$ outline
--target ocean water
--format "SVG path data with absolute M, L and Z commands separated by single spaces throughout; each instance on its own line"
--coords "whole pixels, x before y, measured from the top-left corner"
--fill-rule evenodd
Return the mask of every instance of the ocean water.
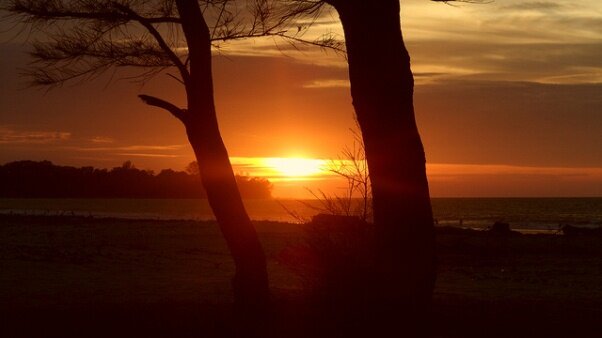
M 487 228 L 497 221 L 507 222 L 514 230 L 555 231 L 565 224 L 589 227 L 602 226 L 602 198 L 434 198 L 432 202 L 434 215 L 438 225 L 456 226 L 470 228 Z M 214 219 L 211 210 L 206 200 L 188 199 L 0 199 L 0 213 L 8 213 L 48 215 L 68 214 L 102 217 L 114 217 L 144 219 L 186 219 L 205 220 Z M 304 219 L 308 220 L 319 211 L 320 203 L 314 200 L 297 201 L 293 200 L 246 200 L 245 204 L 252 219 L 291 222 L 299 222 Z

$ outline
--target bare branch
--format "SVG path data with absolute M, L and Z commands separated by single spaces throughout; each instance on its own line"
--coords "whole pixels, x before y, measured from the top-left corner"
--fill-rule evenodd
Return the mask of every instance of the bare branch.
M 168 67 L 177 67 L 185 80 L 188 69 L 175 53 L 177 40 L 173 40 L 168 43 L 161 35 L 157 27 L 162 24 L 171 32 L 180 21 L 170 1 L 158 1 L 154 2 L 131 0 L 122 1 L 108 0 L 80 0 L 76 1 L 54 0 L 9 0 L 2 8 L 9 11 L 8 17 L 29 25 L 47 37 L 43 40 L 34 43 L 34 49 L 31 54 L 34 60 L 26 73 L 33 77 L 32 85 L 59 85 L 80 77 L 86 80 L 94 77 L 113 67 L 123 67 L 150 68 L 154 70 L 145 70 L 141 75 L 129 76 L 130 79 L 147 79 Z M 142 26 L 142 32 L 138 25 Z
M 32 21 L 45 21 L 50 20 L 54 21 L 61 20 L 98 20 L 110 22 L 124 22 L 131 21 L 132 17 L 117 10 L 114 6 L 117 3 L 113 1 L 79 1 L 74 4 L 68 4 L 61 1 L 53 0 L 14 0 L 9 2 L 3 9 L 23 16 L 27 16 Z M 151 23 L 180 23 L 179 18 L 168 15 L 145 18 Z
M 146 95 L 139 95 L 139 98 L 145 103 L 151 106 L 159 107 L 168 111 L 177 118 L 185 124 L 186 124 L 187 117 L 186 114 L 187 110 L 178 107 L 171 103 L 161 99 L 152 96 Z
M 168 73 L 166 75 L 172 78 L 183 85 L 185 85 L 185 83 L 180 79 L 172 74 Z
M 189 81 L 189 51 L 186 47 L 186 40 L 181 31 L 182 20 L 174 2 L 170 0 L 4 0 L 1 8 L 8 11 L 8 16 L 37 30 L 42 40 L 34 44 L 33 56 L 35 61 L 29 66 L 28 74 L 33 76 L 33 85 L 60 85 L 80 77 L 85 80 L 93 78 L 114 67 L 127 67 L 144 68 L 140 76 L 131 76 L 130 79 L 147 79 L 168 67 L 177 67 L 179 74 L 179 81 L 185 84 Z M 334 50 L 341 53 L 345 53 L 343 42 L 332 34 L 326 34 L 316 39 L 308 39 L 303 36 L 307 27 L 320 17 L 324 2 L 308 0 L 249 0 L 246 7 L 240 7 L 241 1 L 233 0 L 201 0 L 203 14 L 211 31 L 209 36 L 214 47 L 219 48 L 219 44 L 227 41 L 263 37 L 278 38 L 296 47 L 301 44 Z M 303 19 L 302 27 L 298 27 L 298 17 Z
M 118 8 L 131 16 L 133 20 L 137 21 L 146 28 L 148 32 L 152 35 L 160 47 L 178 69 L 183 79 L 184 83 L 188 83 L 190 75 L 185 65 L 169 46 L 158 31 L 153 25 L 151 21 L 139 15 L 130 8 L 122 4 L 114 3 L 114 6 Z

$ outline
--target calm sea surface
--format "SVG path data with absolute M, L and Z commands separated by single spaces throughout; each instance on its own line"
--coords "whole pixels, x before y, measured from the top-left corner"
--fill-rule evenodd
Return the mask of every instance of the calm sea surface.
M 476 228 L 485 228 L 497 221 L 507 222 L 515 229 L 548 230 L 557 230 L 561 224 L 568 224 L 591 227 L 602 226 L 602 198 L 433 198 L 433 211 L 439 225 L 446 225 Z M 214 218 L 206 200 L 186 199 L 0 199 L 0 213 L 39 214 L 55 215 L 60 214 L 91 215 L 97 217 L 116 217 L 146 219 L 187 219 L 206 220 Z M 246 205 L 251 218 L 258 220 L 265 220 L 299 222 L 299 218 L 292 217 L 290 210 L 306 220 L 319 211 L 309 206 L 319 207 L 319 202 L 310 200 L 302 202 L 291 200 L 246 200 Z

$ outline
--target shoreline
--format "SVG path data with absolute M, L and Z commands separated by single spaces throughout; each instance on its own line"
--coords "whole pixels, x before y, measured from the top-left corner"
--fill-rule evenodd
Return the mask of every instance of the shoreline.
M 0 216 L 0 323 L 0 335 L 5 329 L 10 337 L 54 336 L 66 337 L 95 336 L 92 328 L 101 328 L 97 337 L 116 336 L 197 336 L 213 329 L 220 332 L 228 326 L 231 297 L 230 279 L 234 272 L 232 262 L 215 222 L 109 219 L 61 217 Z M 433 327 L 440 337 L 482 337 L 484 331 L 489 336 L 562 336 L 587 337 L 588 332 L 598 332 L 599 318 L 602 312 L 602 236 L 562 236 L 545 234 L 501 236 L 484 231 L 440 227 L 437 232 L 438 274 L 433 300 Z M 277 306 L 288 326 L 296 329 L 290 337 L 315 337 L 304 333 L 312 327 L 298 322 L 306 315 L 302 310 L 305 284 L 277 259 L 283 250 L 299 242 L 304 232 L 297 223 L 255 222 L 268 259 L 270 281 Z M 28 330 L 42 330 L 32 335 Z M 489 334 L 491 327 L 498 331 Z
M 525 230 L 545 230 L 543 232 L 553 233 L 565 225 L 584 227 L 602 227 L 602 198 L 525 198 L 487 198 L 483 199 L 465 198 L 433 198 L 432 203 L 434 216 L 439 225 L 483 229 L 489 228 L 496 222 L 509 223 L 511 228 Z M 162 220 L 199 220 L 208 221 L 214 219 L 211 209 L 206 200 L 186 199 L 182 200 L 164 199 L 141 200 L 136 199 L 0 199 L 0 214 L 7 214 L 64 215 L 73 215 L 99 217 Z M 320 203 L 316 201 L 276 200 L 244 200 L 250 219 L 298 223 L 310 220 L 312 216 L 320 212 Z
M 18 220 L 20 218 L 29 218 L 41 220 L 68 221 L 70 222 L 75 221 L 130 222 L 151 222 L 166 223 L 189 222 L 214 223 L 216 219 L 210 218 L 160 218 L 120 215 L 94 215 L 90 213 L 62 212 L 58 212 L 54 214 L 49 212 L 34 212 L 28 213 L 23 210 L 0 210 L 0 222 L 7 219 L 14 218 Z M 554 229 L 541 229 L 525 228 L 510 226 L 510 230 L 523 234 L 528 235 L 546 234 L 551 235 L 562 235 L 562 226 L 576 226 L 572 224 L 559 224 L 558 228 Z M 460 225 L 462 223 L 445 222 L 444 224 L 436 223 L 435 229 L 444 229 L 448 228 L 462 230 L 468 230 L 480 232 L 487 232 L 491 227 L 472 227 Z M 298 222 L 283 221 L 264 219 L 252 219 L 253 222 L 264 223 L 278 223 L 290 225 L 301 225 L 304 223 Z M 602 228 L 602 225 L 594 224 L 589 224 L 586 226 L 575 225 L 579 228 L 592 229 L 597 229 Z

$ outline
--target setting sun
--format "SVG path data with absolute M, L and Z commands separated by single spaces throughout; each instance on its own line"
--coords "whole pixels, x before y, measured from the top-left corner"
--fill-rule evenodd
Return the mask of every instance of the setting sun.
M 346 184 L 336 175 L 329 169 L 333 166 L 339 165 L 339 160 L 334 161 L 325 159 L 298 157 L 230 157 L 235 173 L 240 175 L 252 177 L 260 177 L 269 180 L 273 185 L 272 195 L 277 197 L 286 199 L 293 198 L 310 198 L 312 197 L 308 190 L 318 191 L 323 190 L 333 191 Z
M 244 175 L 267 178 L 271 181 L 303 181 L 319 179 L 332 175 L 328 168 L 329 160 L 311 158 L 295 157 L 232 157 L 231 162 L 237 173 Z
M 267 158 L 263 159 L 263 165 L 268 169 L 270 169 L 282 176 L 290 178 L 296 178 L 313 176 L 323 174 L 328 170 L 325 167 L 325 161 L 318 159 L 311 159 L 296 157 L 290 157 L 288 158 Z

